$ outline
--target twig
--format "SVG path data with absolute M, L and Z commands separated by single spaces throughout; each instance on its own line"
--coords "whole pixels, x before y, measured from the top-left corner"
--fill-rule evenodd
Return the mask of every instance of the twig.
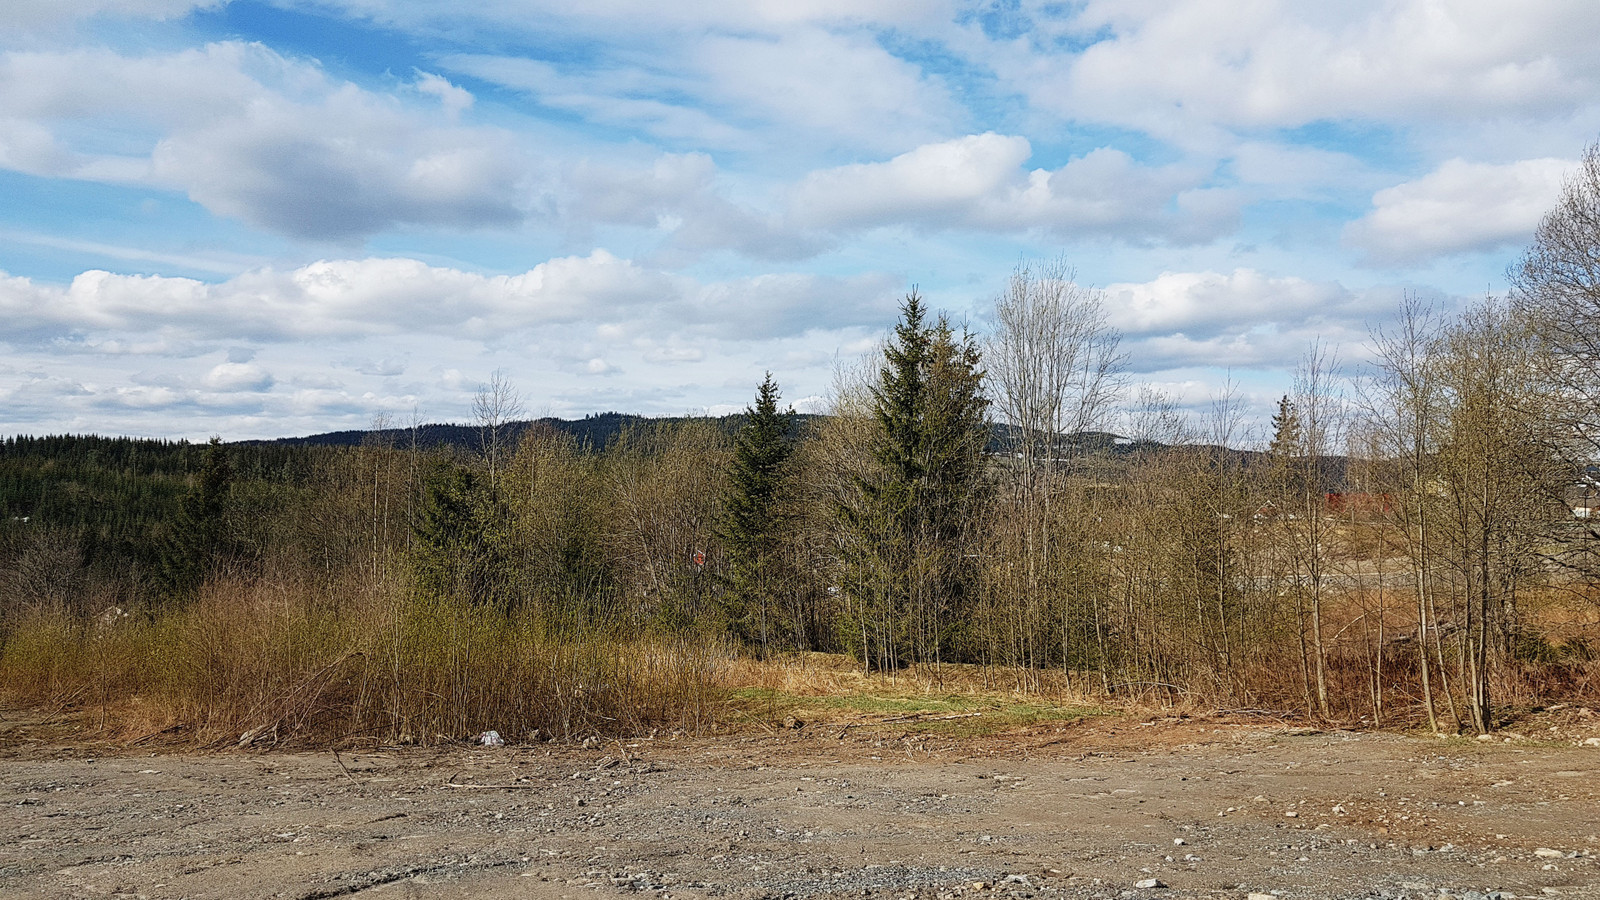
M 332 753 L 345 776 L 355 785 L 359 788 L 362 787 L 361 783 L 357 780 L 343 762 L 337 746 L 331 748 Z
M 983 712 L 976 712 L 929 717 L 924 714 L 914 714 L 882 720 L 870 724 L 878 725 L 920 721 L 941 721 L 981 716 Z
M 452 782 L 447 782 L 444 786 L 449 788 L 460 789 L 476 789 L 485 790 L 489 789 L 502 790 L 528 790 L 539 789 L 543 785 L 535 784 L 467 784 Z

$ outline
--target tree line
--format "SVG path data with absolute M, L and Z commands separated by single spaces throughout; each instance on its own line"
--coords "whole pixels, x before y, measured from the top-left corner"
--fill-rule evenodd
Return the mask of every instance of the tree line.
M 1103 298 L 1058 263 L 1018 267 L 995 301 L 989 332 L 977 335 L 930 310 L 914 290 L 877 355 L 839 374 L 828 416 L 796 417 L 769 372 L 734 431 L 709 420 L 634 421 L 599 448 L 545 422 L 525 423 L 516 389 L 497 373 L 473 403 L 475 447 L 425 448 L 397 429 L 376 431 L 359 446 L 282 459 L 213 443 L 181 473 L 156 466 L 115 500 L 160 524 L 140 589 L 152 608 L 182 600 L 218 576 L 289 579 L 329 598 L 374 592 L 452 602 L 507 618 L 610 633 L 714 635 L 759 658 L 806 650 L 845 653 L 877 672 L 976 664 L 1022 690 L 1057 684 L 1113 695 L 1183 699 L 1379 724 L 1421 720 L 1440 730 L 1491 731 L 1504 705 L 1593 688 L 1594 654 L 1587 630 L 1596 613 L 1600 408 L 1600 157 L 1593 148 L 1512 274 L 1513 290 L 1452 313 L 1409 297 L 1393 321 L 1373 330 L 1371 366 L 1347 374 L 1327 347 L 1309 347 L 1261 440 L 1248 435 L 1243 401 L 1226 389 L 1199 415 L 1131 379 Z M 7 528 L 7 571 L 25 572 L 54 547 Z M 50 599 L 11 577 L 3 599 L 9 612 Z M 91 445 L 28 450 L 79 468 Z M 139 469 L 128 446 L 121 472 Z

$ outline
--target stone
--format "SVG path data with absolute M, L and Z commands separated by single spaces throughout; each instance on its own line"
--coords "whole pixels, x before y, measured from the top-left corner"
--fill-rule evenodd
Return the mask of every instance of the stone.
M 1147 878 L 1135 882 L 1134 887 L 1141 889 L 1149 889 L 1164 888 L 1168 886 L 1157 878 Z

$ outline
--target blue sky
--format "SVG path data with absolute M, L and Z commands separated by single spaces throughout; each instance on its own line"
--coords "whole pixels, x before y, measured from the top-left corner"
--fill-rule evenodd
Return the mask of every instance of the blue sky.
M 1448 307 L 1496 290 L 1584 148 L 1600 134 L 1600 7 L 1587 0 L 1300 2 L 1264 0 L 916 2 L 912 0 L 754 0 L 690 3 L 518 0 L 12 0 L 0 7 L 0 433 L 89 432 L 238 440 L 364 426 L 377 419 L 465 420 L 474 391 L 498 369 L 521 391 L 529 414 L 724 412 L 745 406 L 768 368 L 801 409 L 824 409 L 836 369 L 875 347 L 909 287 L 978 329 L 1017 261 L 1063 257 L 1084 284 L 1103 289 L 1133 376 L 1197 410 L 1230 378 L 1248 408 L 1265 417 L 1313 341 L 1330 346 L 1357 372 L 1370 330 L 1388 320 L 1409 291 Z

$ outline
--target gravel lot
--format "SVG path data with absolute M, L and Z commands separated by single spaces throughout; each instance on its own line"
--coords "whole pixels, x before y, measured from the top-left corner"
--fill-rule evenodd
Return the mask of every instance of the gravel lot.
M 199 754 L 78 745 L 21 727 L 0 728 L 0 898 L 319 898 L 341 897 L 586 898 L 643 894 L 661 898 L 1110 898 L 1399 898 L 1527 896 L 1600 897 L 1600 748 L 1579 745 L 1583 735 L 1487 742 L 1277 727 L 1251 721 L 1105 718 L 982 739 L 905 732 L 905 725 L 812 726 L 720 739 L 663 736 L 581 749 L 557 746 Z

